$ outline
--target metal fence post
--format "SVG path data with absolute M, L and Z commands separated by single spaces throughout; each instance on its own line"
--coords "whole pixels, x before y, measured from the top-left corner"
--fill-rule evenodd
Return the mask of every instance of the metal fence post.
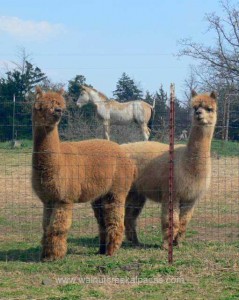
M 168 198 L 169 204 L 169 235 L 168 256 L 168 261 L 171 265 L 173 262 L 173 207 L 174 185 L 174 143 L 175 121 L 175 104 L 174 106 L 175 100 L 175 85 L 171 83 L 170 88 L 170 134 L 169 155 L 169 200 Z

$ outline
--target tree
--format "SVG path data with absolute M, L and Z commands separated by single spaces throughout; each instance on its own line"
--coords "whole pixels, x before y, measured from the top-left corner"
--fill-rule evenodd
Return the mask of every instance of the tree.
M 69 96 L 74 100 L 72 101 L 77 101 L 78 98 L 81 93 L 82 89 L 82 85 L 91 86 L 86 84 L 86 78 L 82 75 L 77 75 L 71 80 L 69 80 L 68 85 L 68 92 Z
M 200 84 L 201 89 L 206 91 L 216 90 L 218 95 L 219 109 L 218 113 L 219 117 L 218 125 L 222 126 L 222 130 L 216 130 L 216 136 L 220 133 L 222 139 L 235 138 L 236 135 L 232 129 L 229 133 L 229 128 L 233 128 L 237 122 L 236 114 L 232 114 L 235 108 L 238 114 L 239 110 L 239 97 L 232 97 L 226 95 L 238 94 L 239 90 L 239 62 L 238 58 L 239 50 L 239 11 L 238 7 L 232 5 L 229 0 L 224 0 L 220 2 L 225 16 L 220 17 L 213 13 L 206 15 L 206 19 L 209 25 L 209 31 L 213 32 L 215 36 L 215 43 L 209 46 L 195 42 L 190 39 L 184 39 L 179 42 L 182 48 L 179 52 L 179 56 L 189 56 L 195 59 L 199 64 L 197 68 L 193 68 L 194 71 Z
M 30 137 L 32 132 L 31 127 L 31 92 L 33 92 L 36 85 L 40 83 L 48 77 L 43 73 L 39 67 L 35 66 L 26 59 L 25 51 L 21 63 L 14 63 L 15 67 L 11 71 L 8 70 L 2 78 L 0 78 L 0 95 L 1 93 L 0 102 L 0 116 L 2 125 L 0 129 L 0 138 L 5 140 L 7 139 L 16 138 L 16 135 L 21 138 L 25 137 Z M 16 131 L 12 134 L 13 110 L 13 106 L 15 107 L 16 113 L 14 118 L 16 126 Z M 13 99 L 16 99 L 14 104 Z
M 222 18 L 213 13 L 206 15 L 206 19 L 209 24 L 209 31 L 213 31 L 216 37 L 216 43 L 212 46 L 210 46 L 194 42 L 190 39 L 182 39 L 179 43 L 182 47 L 179 53 L 180 56 L 184 55 L 192 57 L 199 61 L 205 66 L 207 70 L 213 71 L 213 76 L 217 75 L 217 78 L 224 79 L 225 82 L 230 81 L 238 84 L 239 80 L 239 62 L 238 58 L 239 48 L 239 11 L 237 7 L 232 6 L 228 0 L 226 0 L 221 2 L 225 17 Z
M 152 94 L 148 91 L 146 91 L 144 101 L 152 105 L 155 100 L 155 105 L 153 119 L 153 129 L 151 133 L 151 138 L 159 140 L 164 141 L 165 138 L 167 134 L 168 126 L 167 121 L 168 123 L 168 108 L 167 103 L 168 99 L 167 94 L 164 90 L 162 85 L 161 85 L 158 91 L 157 91 L 153 94 Z
M 137 100 L 142 98 L 143 97 L 143 93 L 134 81 L 133 79 L 132 79 L 124 72 L 121 77 L 118 81 L 116 86 L 116 90 L 112 92 L 115 97 L 122 102 L 125 102 L 131 100 Z

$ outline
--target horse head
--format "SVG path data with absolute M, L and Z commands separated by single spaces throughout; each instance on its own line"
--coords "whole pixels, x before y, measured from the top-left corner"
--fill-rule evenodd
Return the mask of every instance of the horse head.
M 84 86 L 82 86 L 82 90 L 80 95 L 76 103 L 79 108 L 80 108 L 87 104 L 91 102 L 91 98 L 89 88 L 88 88 Z

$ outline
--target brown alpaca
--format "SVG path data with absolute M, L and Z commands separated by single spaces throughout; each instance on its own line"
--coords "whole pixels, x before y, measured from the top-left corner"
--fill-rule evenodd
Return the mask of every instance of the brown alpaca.
M 175 151 L 175 169 L 174 182 L 175 186 L 174 201 L 174 218 L 173 233 L 174 245 L 178 245 L 185 235 L 187 225 L 192 217 L 195 203 L 203 197 L 209 188 L 211 173 L 211 167 L 210 148 L 217 117 L 217 110 L 216 97 L 214 91 L 210 94 L 197 94 L 193 92 L 192 105 L 194 112 L 191 131 L 187 145 L 177 145 Z M 125 223 L 127 239 L 131 241 L 135 244 L 139 244 L 136 231 L 136 221 L 144 205 L 147 198 L 162 203 L 162 217 L 161 215 L 163 238 L 163 247 L 168 248 L 169 225 L 168 218 L 169 165 L 169 146 L 167 145 L 155 142 L 142 142 L 126 144 L 121 146 L 135 161 L 138 166 L 138 176 L 133 188 L 128 196 L 126 203 L 126 210 Z
M 32 183 L 35 191 L 43 203 L 44 206 L 43 215 L 42 261 L 48 261 L 63 258 L 67 251 L 67 234 L 70 228 L 72 221 L 72 213 L 73 203 L 86 202 L 88 201 L 93 202 L 100 198 L 104 215 L 104 231 L 100 225 L 100 241 L 105 244 L 101 246 L 100 253 L 105 253 L 110 256 L 121 246 L 124 229 L 124 220 L 125 200 L 134 179 L 135 173 L 135 168 L 132 162 L 118 144 L 104 140 L 91 140 L 79 142 L 60 142 L 58 131 L 58 126 L 65 106 L 65 102 L 61 92 L 50 92 L 44 93 L 40 88 L 36 88 L 36 100 L 33 107 L 33 129 L 34 141 L 32 169 Z

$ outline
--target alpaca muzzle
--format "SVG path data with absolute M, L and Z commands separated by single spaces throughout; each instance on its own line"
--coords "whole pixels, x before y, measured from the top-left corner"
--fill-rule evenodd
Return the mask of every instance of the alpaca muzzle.
M 63 112 L 61 108 L 55 108 L 53 114 L 54 117 L 57 118 L 61 118 L 62 114 L 63 114 Z

